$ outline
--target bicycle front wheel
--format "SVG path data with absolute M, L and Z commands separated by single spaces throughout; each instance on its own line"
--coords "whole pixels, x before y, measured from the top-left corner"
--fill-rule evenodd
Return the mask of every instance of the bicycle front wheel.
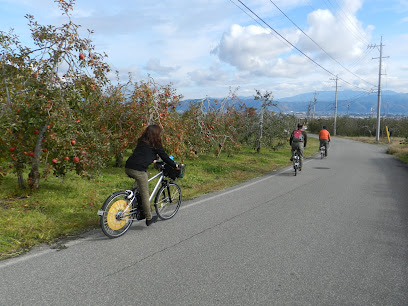
M 157 215 L 162 219 L 165 220 L 172 218 L 178 211 L 181 204 L 181 189 L 177 184 L 173 182 L 169 182 L 168 184 L 162 186 L 159 190 L 155 198 L 154 204 Z
M 130 202 L 127 198 L 128 194 L 124 191 L 119 191 L 114 193 L 106 199 L 102 207 L 100 217 L 100 222 L 101 228 L 104 234 L 110 238 L 116 238 L 123 235 L 128 230 L 131 225 L 133 221 L 131 214 L 132 206 Z

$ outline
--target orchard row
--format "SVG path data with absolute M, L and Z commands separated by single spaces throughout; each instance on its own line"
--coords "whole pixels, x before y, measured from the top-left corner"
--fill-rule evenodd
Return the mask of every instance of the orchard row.
M 200 152 L 212 151 L 217 155 L 224 151 L 230 154 L 244 144 L 254 144 L 263 138 L 266 146 L 278 146 L 286 136 L 288 118 L 263 110 L 261 119 L 257 110 L 240 105 L 234 92 L 225 99 L 212 104 L 205 100 L 194 103 L 184 112 L 178 111 L 182 98 L 171 85 L 159 85 L 151 77 L 147 81 L 135 82 L 130 78 L 124 83 L 119 81 L 115 84 L 107 78 L 111 68 L 105 61 L 106 55 L 97 53 L 91 39 L 79 37 L 79 27 L 70 20 L 73 1 L 60 0 L 58 4 L 63 14 L 68 18 L 69 22 L 59 27 L 39 25 L 32 16 L 27 16 L 35 48 L 23 46 L 13 32 L 0 32 L 1 56 L 0 108 L 2 119 L 0 123 L 0 174 L 5 175 L 10 172 L 16 172 L 20 187 L 25 187 L 24 173 L 29 169 L 28 186 L 35 189 L 39 187 L 40 178 L 51 174 L 61 176 L 71 170 L 83 176 L 89 176 L 101 169 L 114 159 L 117 165 L 121 167 L 124 151 L 133 149 L 143 129 L 150 124 L 159 124 L 163 129 L 163 140 L 165 148 L 180 161 L 196 158 Z M 262 96 L 257 91 L 257 95 L 264 106 L 270 97 Z M 259 121 L 263 132 L 259 133 Z

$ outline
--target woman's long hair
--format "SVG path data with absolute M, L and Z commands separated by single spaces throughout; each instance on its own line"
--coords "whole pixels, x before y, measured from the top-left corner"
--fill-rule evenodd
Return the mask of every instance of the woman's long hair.
M 155 149 L 162 147 L 162 143 L 160 134 L 161 130 L 160 126 L 156 125 L 149 125 L 145 130 L 138 140 L 138 144 L 142 144 L 140 143 L 146 144 L 151 146 Z

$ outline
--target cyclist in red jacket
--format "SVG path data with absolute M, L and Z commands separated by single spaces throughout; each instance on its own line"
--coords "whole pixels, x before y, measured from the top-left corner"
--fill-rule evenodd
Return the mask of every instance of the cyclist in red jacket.
M 299 155 L 300 159 L 300 166 L 299 171 L 303 170 L 302 169 L 303 163 L 303 156 L 304 148 L 306 148 L 307 142 L 307 134 L 306 132 L 302 130 L 303 126 L 300 122 L 297 126 L 297 130 L 294 130 L 291 135 L 290 138 L 289 142 L 292 148 L 291 151 L 292 156 L 291 156 L 290 160 L 293 161 L 293 159 L 295 151 L 297 151 Z

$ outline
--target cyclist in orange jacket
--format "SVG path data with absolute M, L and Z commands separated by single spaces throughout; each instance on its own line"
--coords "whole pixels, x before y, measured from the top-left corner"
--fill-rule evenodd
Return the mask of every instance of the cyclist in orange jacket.
M 324 146 L 325 148 L 325 155 L 327 158 L 328 152 L 328 145 L 331 140 L 330 134 L 326 126 L 323 126 L 321 132 L 320 130 L 319 135 L 320 147 Z

